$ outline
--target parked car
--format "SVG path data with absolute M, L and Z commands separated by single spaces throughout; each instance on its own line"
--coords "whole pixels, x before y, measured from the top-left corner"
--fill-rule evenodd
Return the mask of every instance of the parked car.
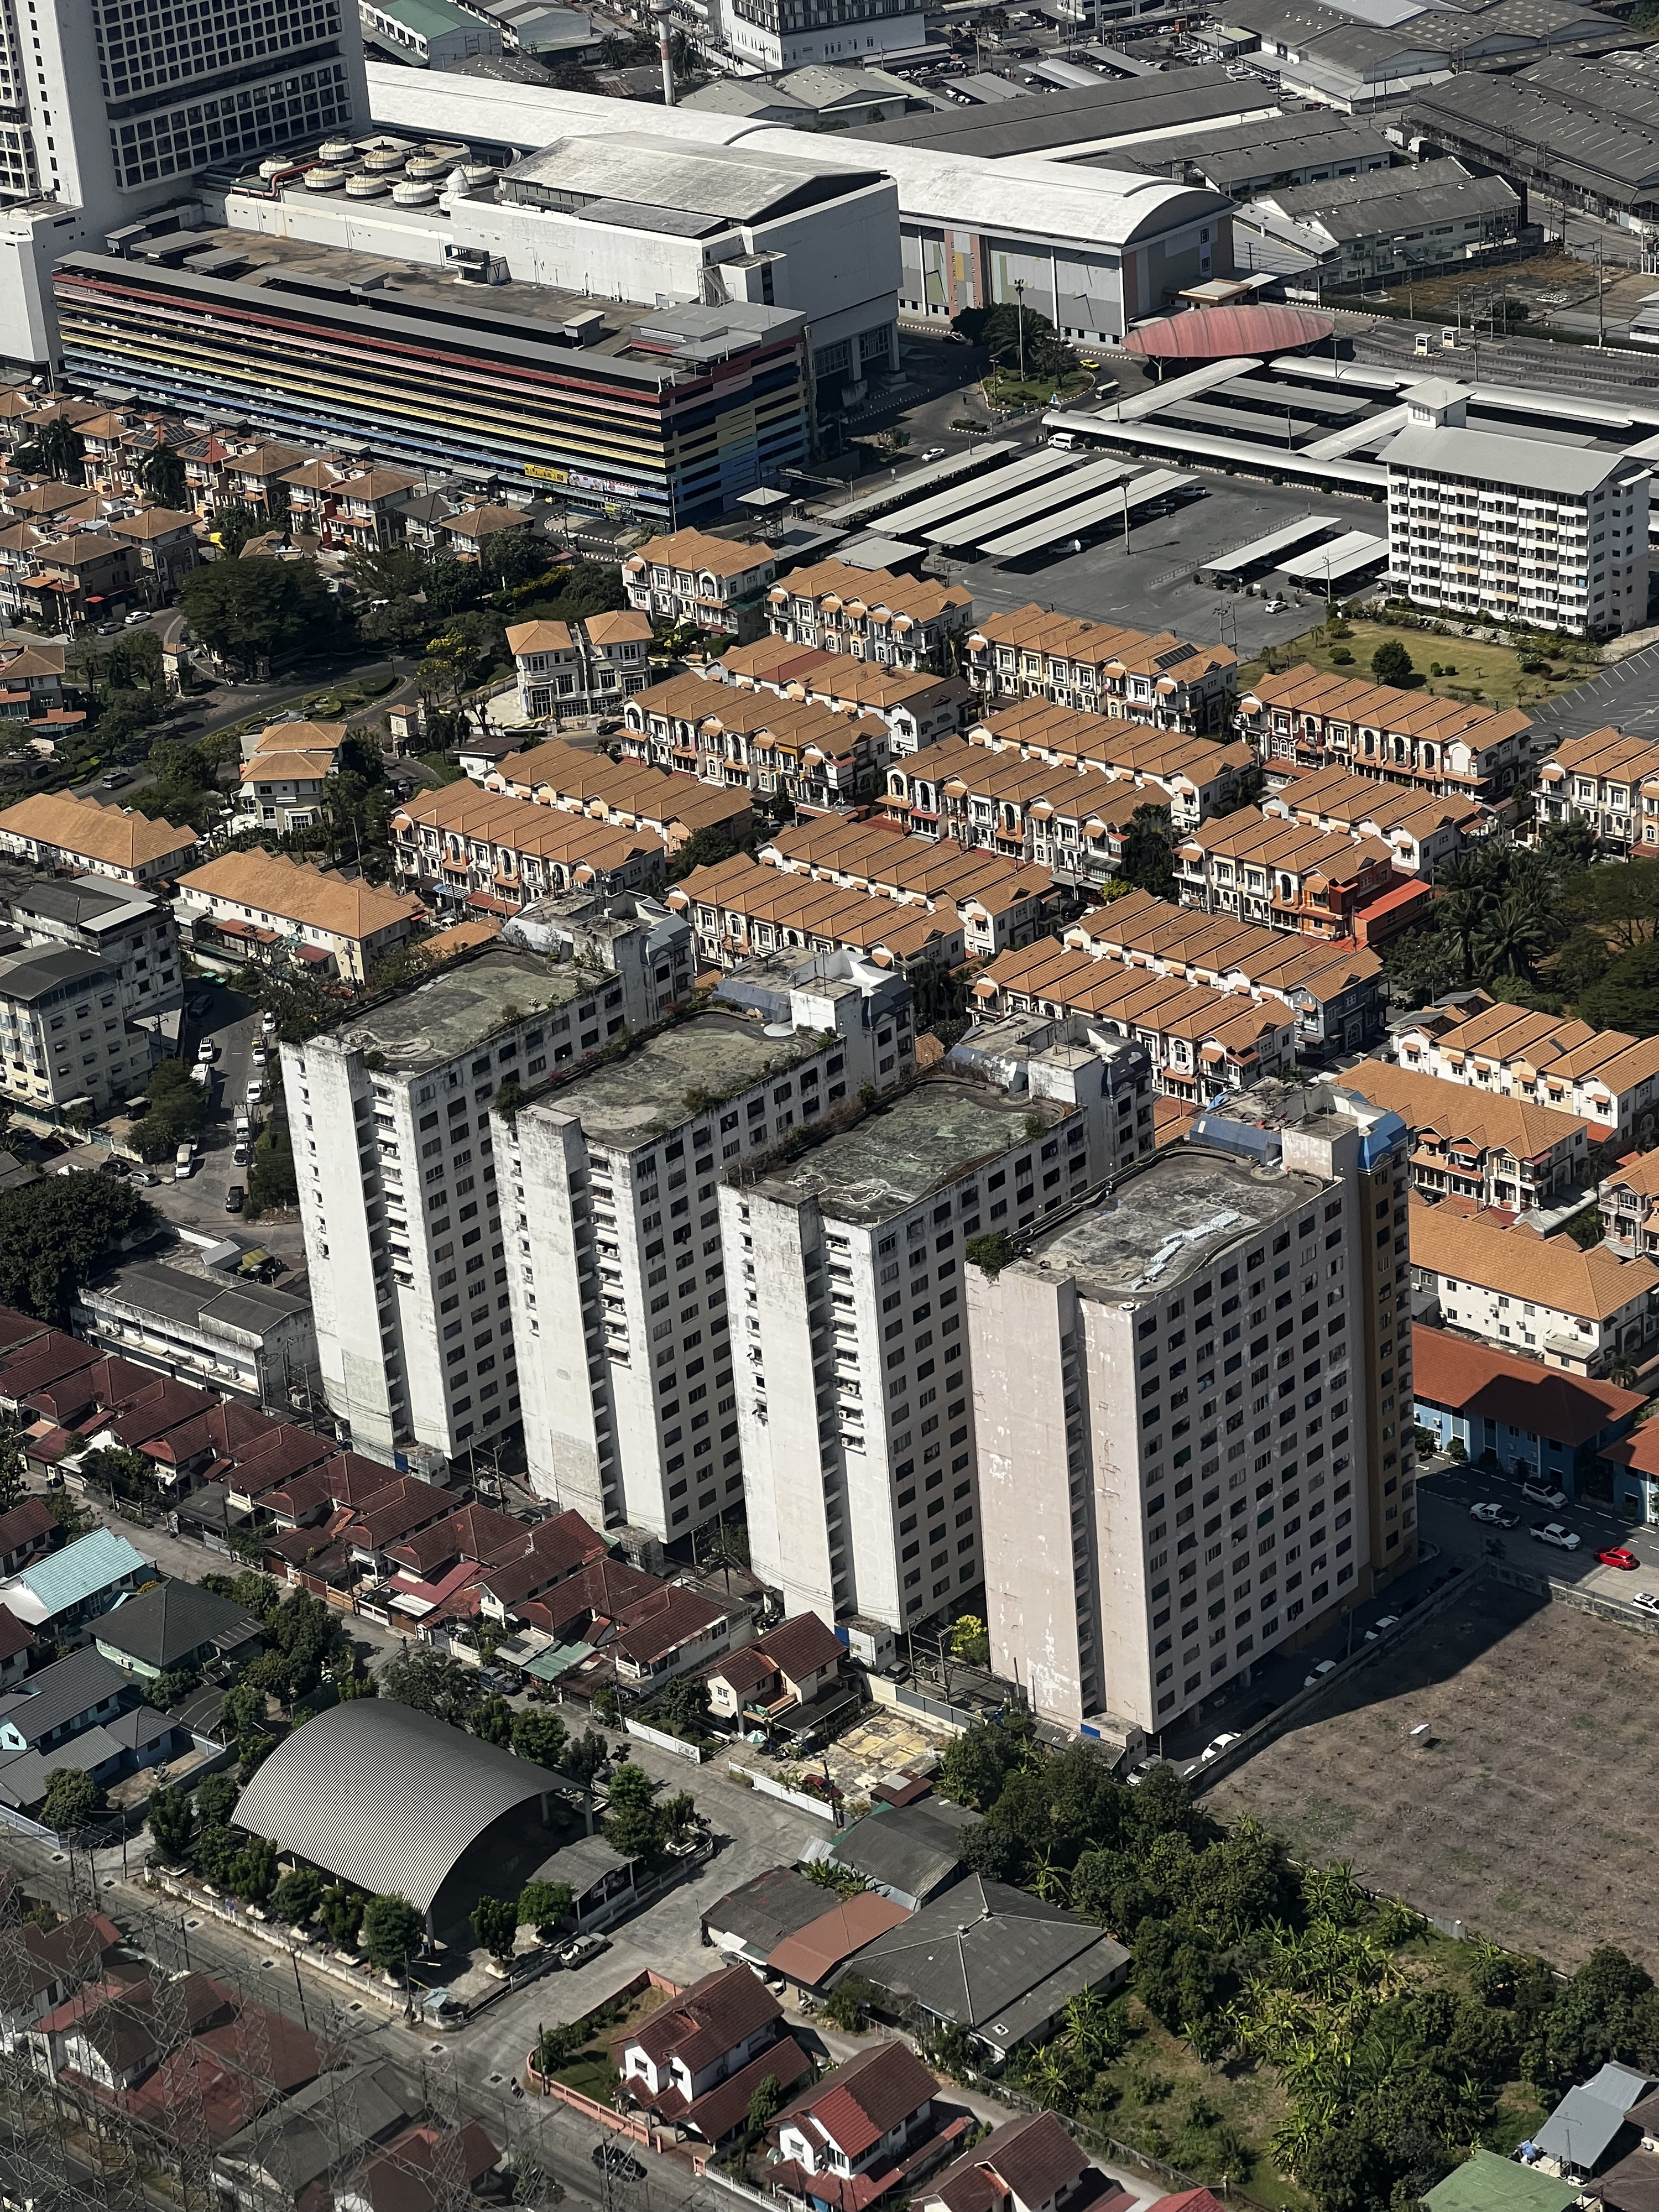
M 932 462 L 945 457 L 945 448 L 934 447 L 924 450 L 920 458 L 923 463 Z
M 580 1934 L 560 1948 L 557 1954 L 560 1965 L 568 1969 L 580 1967 L 610 1948 L 610 1938 L 598 1934 Z
M 204 992 L 194 994 L 186 1000 L 185 1011 L 191 1018 L 199 1018 L 210 1010 L 211 1004 L 210 993 Z
M 149 1169 L 140 1166 L 132 1169 L 128 1178 L 135 1185 L 144 1188 L 155 1187 L 160 1178 Z
M 239 1184 L 232 1184 L 226 1191 L 224 1206 L 227 1212 L 234 1214 L 242 1212 L 245 1201 L 245 1188 Z
M 1327 1659 L 1317 1662 L 1310 1672 L 1304 1679 L 1304 1688 L 1313 1686 L 1335 1670 L 1336 1662 Z
M 1638 1591 L 1632 1594 L 1631 1602 L 1636 1607 L 1651 1614 L 1659 1615 L 1659 1595 L 1645 1591 Z
M 268 1063 L 268 1054 L 263 1042 L 255 1040 L 251 1049 L 252 1064 L 256 1067 L 264 1068 Z
M 1365 1632 L 1365 1641 L 1376 1641 L 1389 1631 L 1399 1625 L 1399 1615 L 1389 1614 L 1380 1617 Z
M 1163 1762 L 1155 1756 L 1148 1756 L 1142 1759 L 1131 1767 L 1125 1778 L 1127 1786 L 1133 1788 L 1139 1787 L 1156 1766 Z
M 196 1057 L 198 1063 L 210 1063 L 217 1058 L 218 1047 L 210 1037 L 204 1037 L 198 1042 Z
M 192 1145 L 187 1141 L 178 1146 L 175 1156 L 174 1180 L 179 1181 L 188 1180 L 197 1164 Z
M 210 1064 L 199 1062 L 190 1070 L 190 1080 L 204 1089 L 210 1088 L 216 1079 L 216 1071 Z
M 113 790 L 120 788 L 131 782 L 133 779 L 130 773 L 123 769 L 117 768 L 108 770 L 100 779 L 100 787 L 106 790 Z
M 261 1099 L 264 1086 L 263 1077 L 254 1076 L 248 1080 L 246 1090 L 246 1097 L 250 1108 L 257 1106 Z
M 1639 1564 L 1637 1556 L 1626 1547 L 1610 1545 L 1597 1551 L 1596 1557 L 1600 1564 L 1624 1571 L 1636 1571 Z
M 267 1009 L 262 1012 L 260 1024 L 262 1035 L 268 1039 L 274 1036 L 277 1025 L 277 1019 L 274 1012 Z
M 1207 1745 L 1200 1755 L 1201 1762 L 1207 1762 L 1216 1759 L 1240 1739 L 1237 1732 L 1222 1732 Z
M 1558 1522 L 1534 1523 L 1530 1532 L 1534 1539 L 1553 1547 L 1571 1551 L 1579 1548 L 1582 1540 L 1577 1533 L 1568 1528 Z
M 1470 1517 L 1479 1522 L 1504 1529 L 1512 1529 L 1519 1525 L 1521 1516 L 1495 1502 L 1483 1501 L 1470 1506 Z
M 232 1165 L 238 1167 L 247 1167 L 251 1158 L 251 1148 L 246 1143 L 239 1142 L 234 1146 Z
M 136 611 L 125 616 L 124 627 L 131 628 L 148 623 L 151 617 L 148 611 Z
M 1522 1495 L 1529 1502 L 1544 1504 L 1555 1510 L 1565 1509 L 1569 1502 L 1565 1493 L 1549 1483 L 1527 1479 L 1522 1484 Z
M 609 2171 L 611 2175 L 631 2181 L 645 2179 L 646 2174 L 642 2164 L 628 2151 L 619 2141 L 607 2140 L 596 2144 L 591 2154 L 592 2161 L 597 2168 Z

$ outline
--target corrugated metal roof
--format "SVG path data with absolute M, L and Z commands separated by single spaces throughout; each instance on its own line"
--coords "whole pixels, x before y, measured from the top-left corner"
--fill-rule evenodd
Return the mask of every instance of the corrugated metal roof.
M 127 1577 L 142 1572 L 149 1563 L 126 1540 L 109 1529 L 96 1529 L 57 1553 L 36 1560 L 21 1571 L 7 1588 L 25 1587 L 48 1617 L 82 1602 Z
M 1125 350 L 1151 359 L 1206 361 L 1228 356 L 1261 356 L 1330 338 L 1334 326 L 1329 316 L 1306 310 L 1265 304 L 1244 304 L 1197 310 L 1145 324 L 1129 332 L 1124 340 Z

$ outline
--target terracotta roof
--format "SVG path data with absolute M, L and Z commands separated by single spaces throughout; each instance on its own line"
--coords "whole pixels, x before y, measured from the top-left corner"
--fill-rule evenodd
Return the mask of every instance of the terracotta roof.
M 1659 744 L 1650 738 L 1624 732 L 1610 725 L 1565 742 L 1553 750 L 1545 766 L 1556 765 L 1567 773 L 1634 785 L 1659 774 Z
M 179 890 L 250 908 L 258 912 L 358 943 L 398 924 L 423 921 L 426 908 L 415 895 L 385 890 L 254 848 L 225 854 L 180 878 Z
M 659 2010 L 624 2039 L 623 2049 L 639 2048 L 659 2069 L 677 2057 L 693 2076 L 731 2051 L 766 2025 L 781 2017 L 781 2007 L 759 1978 L 745 1966 L 737 1965 L 714 1972 L 686 1990 L 678 2000 Z
M 629 610 L 619 610 L 586 616 L 582 623 L 592 644 L 605 647 L 624 642 L 647 643 L 653 635 L 651 622 L 643 613 Z
M 335 750 L 349 735 L 349 726 L 345 721 L 325 722 L 301 720 L 271 723 L 264 728 L 257 742 L 253 757 L 266 753 L 298 751 Z
M 951 2212 L 985 2212 L 1011 2193 L 1032 2212 L 1077 2181 L 1090 2161 L 1051 2112 L 1011 2119 L 999 2126 L 966 2157 L 948 2168 L 927 2191 L 927 2197 L 942 2201 Z
M 769 547 L 739 544 L 689 527 L 667 537 L 652 538 L 629 556 L 628 567 L 636 562 L 690 571 L 706 570 L 718 576 L 731 577 L 774 563 L 775 557 Z
M 106 525 L 112 534 L 147 542 L 193 526 L 196 518 L 192 514 L 157 506 L 144 509 L 134 515 L 112 519 Z
M 648 1601 L 631 1611 L 629 1624 L 619 1632 L 611 1649 L 644 1666 L 667 1656 L 682 1644 L 714 1628 L 725 1617 L 720 1606 L 688 1590 L 666 1585 L 659 1598 Z
M 1413 1393 L 1418 1401 L 1498 1421 L 1523 1432 L 1574 1448 L 1592 1441 L 1620 1420 L 1627 1420 L 1647 1402 L 1641 1395 L 1514 1357 L 1419 1324 L 1413 1329 Z
M 51 1509 L 44 1498 L 28 1497 L 0 1516 L 0 1558 L 26 1545 L 47 1538 L 56 1524 Z
M 790 1680 L 837 1664 L 844 1653 L 841 1642 L 817 1614 L 809 1611 L 788 1620 L 757 1640 L 753 1649 Z
M 574 650 L 574 642 L 568 625 L 562 621 L 544 619 L 508 625 L 505 634 L 508 651 L 515 656 L 540 653 Z
M 894 2040 L 861 2052 L 779 2113 L 775 2126 L 814 2123 L 851 2161 L 871 2151 L 883 2137 L 939 2094 L 937 2079 L 904 2043 Z
M 1606 1181 L 1602 1188 L 1627 1189 L 1638 1195 L 1650 1197 L 1659 1196 L 1659 1150 L 1643 1154 L 1629 1164 L 1622 1164 Z
M 334 760 L 333 751 L 304 751 L 260 752 L 241 765 L 238 780 L 245 785 L 264 781 L 311 781 L 320 783 L 331 771 Z
M 880 569 L 861 569 L 831 557 L 808 568 L 794 569 L 771 587 L 771 597 L 820 600 L 833 594 L 844 603 L 857 601 L 878 617 L 883 611 L 926 623 L 952 607 L 972 610 L 972 594 L 961 585 L 945 586 L 933 578 L 912 578 Z
M 1601 1321 L 1659 1286 L 1659 1267 L 1643 1258 L 1622 1259 L 1602 1244 L 1585 1250 L 1564 1233 L 1543 1239 L 1523 1226 L 1499 1229 L 1481 1219 L 1413 1201 L 1411 1206 L 1411 1259 L 1414 1266 L 1443 1277 L 1529 1301 L 1583 1320 Z
M 786 2094 L 812 2072 L 812 2062 L 792 2034 L 770 2044 L 741 2069 L 692 2101 L 678 2114 L 678 2124 L 694 2130 L 708 2142 L 718 2143 L 745 2121 L 755 2091 L 770 2076 Z M 645 2095 L 642 2083 L 636 2095 Z
M 1389 1063 L 1366 1060 L 1343 1073 L 1340 1087 L 1357 1092 L 1381 1109 L 1395 1111 L 1416 1131 L 1432 1129 L 1445 1139 L 1464 1139 L 1482 1152 L 1496 1149 L 1530 1161 L 1546 1156 L 1591 1127 L 1581 1117 L 1511 1097 L 1496 1095 Z
M 36 793 L 0 813 L 0 833 L 8 833 L 82 857 L 132 870 L 160 860 L 185 859 L 198 842 L 192 830 L 112 807 L 101 806 L 94 799 L 76 799 L 67 794 Z
M 1237 666 L 1237 656 L 1229 647 L 1197 645 L 1169 631 L 1152 635 L 1133 628 L 1060 614 L 1032 602 L 1020 608 L 993 615 L 976 623 L 973 639 L 1098 667 L 1117 661 L 1128 672 L 1174 676 L 1180 683 L 1189 684 L 1197 677 Z
M 875 1890 L 867 1890 L 840 1901 L 814 1920 L 785 1937 L 772 1951 L 767 1960 L 768 1968 L 807 1988 L 815 1988 L 830 1971 L 869 1942 L 909 1917 L 909 1910 Z

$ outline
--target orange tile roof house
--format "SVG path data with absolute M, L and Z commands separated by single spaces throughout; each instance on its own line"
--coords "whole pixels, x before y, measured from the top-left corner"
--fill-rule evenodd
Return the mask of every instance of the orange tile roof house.
M 550 739 L 502 760 L 483 780 L 487 793 L 507 793 L 562 811 L 583 814 L 618 827 L 651 828 L 672 852 L 703 828 L 722 827 L 735 834 L 747 827 L 750 813 L 746 789 L 727 791 L 630 759 L 615 761 L 557 739 Z
M 767 1970 L 807 1990 L 817 1990 L 835 1969 L 854 1956 L 865 1944 L 886 1933 L 909 1917 L 909 1908 L 873 1889 L 865 1889 L 841 1900 L 802 1926 L 791 1931 L 777 1943 L 765 1960 Z
M 914 2183 L 951 2154 L 973 2122 L 969 2112 L 938 2106 L 939 2084 L 921 2060 L 902 2042 L 891 2042 L 858 2054 L 785 2108 L 770 2130 L 782 2157 L 767 2171 L 773 2190 L 827 2212 L 860 2212 Z
M 1413 788 L 1402 788 L 1352 774 L 1346 768 L 1334 768 L 1294 778 L 1262 803 L 1263 815 L 1379 839 L 1389 848 L 1395 867 L 1410 875 L 1431 875 L 1442 860 L 1452 857 L 1470 837 L 1486 834 L 1491 824 L 1491 815 L 1477 803 L 1459 796 L 1441 797 Z
M 796 644 L 811 646 L 901 670 L 945 672 L 947 641 L 963 635 L 972 622 L 972 596 L 962 586 L 945 586 L 931 578 L 908 578 L 880 569 L 861 569 L 833 559 L 793 571 L 768 592 L 769 619 L 773 634 Z
M 624 756 L 696 776 L 706 785 L 784 794 L 798 807 L 824 811 L 870 795 L 877 787 L 891 743 L 887 726 L 878 714 L 837 712 L 821 703 L 787 697 L 766 690 L 709 684 L 686 673 L 651 687 L 627 702 L 622 744 Z
M 1319 672 L 1304 664 L 1264 678 L 1237 701 L 1237 726 L 1251 740 L 1274 786 L 1300 773 L 1337 767 L 1443 797 L 1459 796 L 1495 805 L 1511 793 L 1525 766 L 1523 746 L 1532 724 L 1518 709 L 1502 710 Z
M 1659 1152 L 1652 1152 L 1623 1162 L 1600 1186 L 1597 1202 L 1607 1247 L 1628 1255 L 1659 1258 Z
M 693 528 L 648 540 L 623 562 L 623 571 L 631 608 L 674 624 L 690 622 L 714 633 L 734 632 L 741 641 L 758 636 L 764 621 L 763 595 L 775 576 L 776 561 L 769 547 L 738 544 Z
M 1422 1021 L 1399 1032 L 1396 1050 L 1401 1065 L 1488 1095 L 1519 1097 L 1580 1116 L 1595 1133 L 1595 1141 L 1632 1140 L 1639 1121 L 1659 1106 L 1659 1038 L 1644 1039 L 1503 1003 L 1489 1004 L 1460 1020 L 1456 1010 L 1427 1009 Z
M 618 828 L 585 815 L 566 813 L 506 793 L 482 792 L 469 781 L 409 798 L 391 818 L 392 848 L 400 880 L 484 914 L 511 915 L 532 901 L 558 891 L 590 887 L 606 893 L 656 888 L 665 871 L 665 845 L 660 836 L 647 827 Z
M 1211 820 L 1188 834 L 1176 848 L 1173 860 L 1180 904 L 1206 912 L 1239 913 L 1250 921 L 1322 940 L 1352 938 L 1358 912 L 1396 882 L 1389 848 L 1376 838 L 1353 838 L 1343 829 L 1328 830 L 1259 816 L 1242 814 Z
M 1094 2166 L 1054 2114 L 1045 2112 L 1007 2120 L 912 2199 L 921 2212 L 1066 2212 L 1067 2207 L 1091 2212 L 1129 2212 L 1135 2201 Z M 1184 2200 L 1164 2198 L 1163 2205 L 1172 2208 Z M 1223 2208 L 1212 2198 L 1215 2212 Z
M 1413 1330 L 1413 1366 L 1416 1420 L 1434 1431 L 1442 1449 L 1460 1440 L 1472 1462 L 1491 1452 L 1505 1474 L 1552 1482 L 1574 1498 L 1596 1461 L 1626 1435 L 1646 1400 L 1637 1392 L 1559 1371 L 1433 1328 L 1418 1325 Z M 1641 1520 L 1649 1518 L 1644 1497 Z
M 616 2051 L 623 2092 L 636 2104 L 716 2143 L 744 2121 L 754 2090 L 769 2072 L 788 2088 L 810 2071 L 810 2063 L 793 2036 L 781 2036 L 781 2007 L 748 1966 L 734 1964 L 705 1977 L 621 2039 Z
M 1416 1285 L 1437 1298 L 1444 1323 L 1552 1367 L 1592 1377 L 1640 1369 L 1659 1345 L 1659 1267 L 1646 1259 L 1624 1259 L 1600 1246 L 1583 1249 L 1565 1233 L 1543 1238 L 1522 1224 L 1505 1228 L 1487 1217 L 1413 1202 L 1411 1210 L 1411 1261 Z
M 517 671 L 522 712 L 531 720 L 614 711 L 647 684 L 652 631 L 648 617 L 628 611 L 596 615 L 572 623 L 543 619 L 509 625 L 505 636 Z
M 41 868 L 93 872 L 132 884 L 147 884 L 175 876 L 193 855 L 198 843 L 193 830 L 68 794 L 36 793 L 0 813 L 0 850 L 24 859 Z
M 711 1708 L 717 1717 L 735 1721 L 753 1715 L 762 1725 L 785 1724 L 792 1732 L 806 1724 L 803 1715 L 826 1694 L 839 1704 L 839 1674 L 844 1649 L 834 1632 L 812 1612 L 799 1613 L 711 1668 L 705 1677 Z
M 700 957 L 728 969 L 782 951 L 848 950 L 908 975 L 925 966 L 946 972 L 961 965 L 966 955 L 963 926 L 954 911 L 893 902 L 780 872 L 742 854 L 694 871 L 668 890 L 666 903 L 686 915 L 696 930 Z
M 1036 698 L 1100 715 L 1130 720 L 1158 728 L 1198 733 L 1223 728 L 1237 689 L 1237 658 L 1226 646 L 1198 646 L 1167 632 L 1156 634 L 1055 614 L 1033 604 L 979 623 L 966 641 L 966 664 L 971 680 L 988 699 Z
M 362 982 L 371 963 L 404 941 L 426 916 L 420 899 L 255 848 L 225 854 L 179 879 L 179 909 L 191 922 L 196 945 L 234 960 L 301 963 L 314 972 L 333 971 L 346 980 Z
M 264 827 L 279 834 L 309 826 L 315 820 L 325 782 L 348 731 L 345 723 L 300 722 L 269 725 L 252 744 L 245 738 L 236 804 L 242 817 L 234 825 L 237 829 Z
M 1659 847 L 1659 745 L 1651 738 L 1625 734 L 1613 726 L 1608 726 L 1561 744 L 1534 772 L 1534 819 L 1540 826 L 1577 820 L 1589 824 L 1609 857 L 1629 853 L 1635 846 Z
M 1345 1071 L 1340 1083 L 1382 1108 L 1399 1113 L 1415 1133 L 1412 1166 L 1413 1187 L 1425 1198 L 1454 1197 L 1521 1214 L 1558 1204 L 1589 1176 L 1594 1134 L 1580 1117 L 1511 1097 L 1484 1096 L 1421 1071 L 1369 1060 Z
M 768 690 L 784 697 L 811 700 L 843 712 L 878 714 L 887 724 L 894 753 L 910 751 L 959 729 L 976 704 L 975 689 L 963 678 L 896 669 L 769 635 L 748 646 L 733 647 L 699 672 L 705 679 L 739 687 Z

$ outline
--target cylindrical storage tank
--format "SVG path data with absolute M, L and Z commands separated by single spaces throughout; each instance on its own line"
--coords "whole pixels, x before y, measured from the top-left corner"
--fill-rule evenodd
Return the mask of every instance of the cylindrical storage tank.
M 356 161 L 357 155 L 357 149 L 354 143 L 345 139 L 336 139 L 323 143 L 319 150 L 319 159 L 327 164 L 336 167 Z
M 394 204 L 402 207 L 413 207 L 430 204 L 437 199 L 437 186 L 430 182 L 404 179 L 392 185 L 391 196 Z
M 402 149 L 381 149 L 370 151 L 363 156 L 362 167 L 364 173 L 384 175 L 402 171 L 406 155 Z
M 346 181 L 346 173 L 337 167 L 318 166 L 307 170 L 304 179 L 304 185 L 307 191 L 318 192 L 337 191 Z
M 289 161 L 280 158 L 267 157 L 260 162 L 258 173 L 263 179 L 270 180 L 294 165 Z
M 405 165 L 405 173 L 411 180 L 435 182 L 447 176 L 456 163 L 456 157 L 450 155 L 420 155 L 410 158 Z
M 468 163 L 463 166 L 462 172 L 463 179 L 469 189 L 477 189 L 496 180 L 498 170 L 491 165 Z
M 345 188 L 347 195 L 359 199 L 385 196 L 389 189 L 384 178 L 362 174 L 350 176 L 347 180 Z

